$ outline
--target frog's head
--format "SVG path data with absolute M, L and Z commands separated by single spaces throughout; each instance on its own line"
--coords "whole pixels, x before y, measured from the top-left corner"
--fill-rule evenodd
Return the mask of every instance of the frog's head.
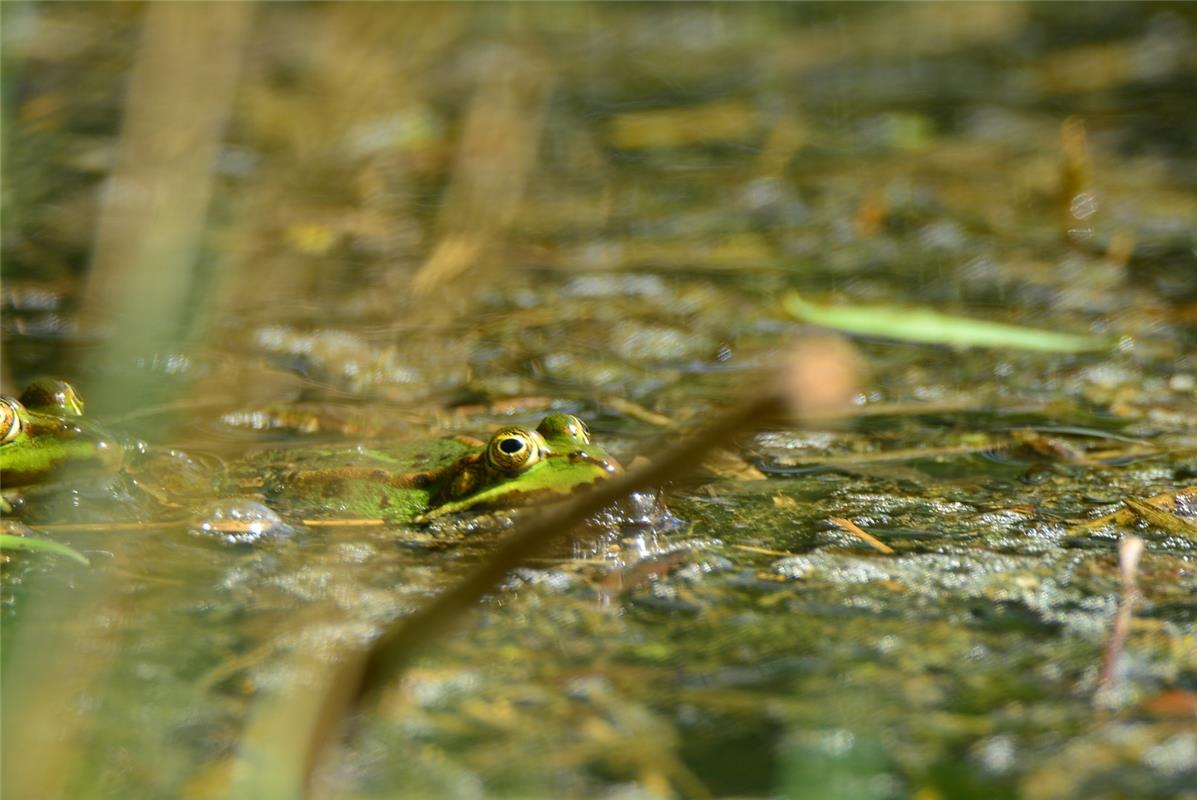
M 465 456 L 452 466 L 435 495 L 432 509 L 422 517 L 427 519 L 469 509 L 504 508 L 561 499 L 621 470 L 619 464 L 591 441 L 589 430 L 583 422 L 572 415 L 556 413 L 544 418 L 535 430 L 512 426 L 503 428 L 494 434 L 482 452 Z
M 111 471 L 119 466 L 123 457 L 122 451 L 113 441 L 80 418 L 83 403 L 70 385 L 60 381 L 42 379 L 31 384 L 19 400 L 0 396 L 0 482 L 5 488 L 28 485 L 41 481 L 61 467 L 78 466 L 92 470 Z

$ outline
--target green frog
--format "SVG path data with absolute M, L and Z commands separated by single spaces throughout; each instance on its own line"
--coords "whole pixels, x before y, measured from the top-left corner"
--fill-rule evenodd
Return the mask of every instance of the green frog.
M 456 512 L 493 510 L 562 499 L 621 470 L 619 464 L 592 441 L 588 427 L 574 415 L 556 413 L 546 416 L 534 430 L 515 426 L 501 428 L 486 443 L 465 437 L 402 443 L 382 449 L 371 448 L 282 450 L 265 453 L 241 467 L 241 486 L 259 489 L 279 510 L 303 516 L 326 516 L 385 519 L 395 522 L 423 522 Z
M 98 428 L 83 419 L 83 403 L 73 387 L 64 381 L 44 378 L 31 383 L 18 399 L 0 396 L 0 487 L 5 489 L 32 485 L 43 481 L 60 470 L 78 468 L 88 472 L 114 472 L 122 465 L 124 457 L 123 449 Z
M 382 449 L 363 448 L 276 450 L 245 459 L 232 469 L 232 479 L 221 482 L 225 492 L 259 491 L 284 511 L 305 516 L 346 516 L 406 522 L 422 522 L 457 512 L 506 508 L 558 499 L 620 471 L 620 465 L 592 441 L 587 426 L 575 416 L 558 413 L 546 416 L 534 430 L 517 427 L 502 427 L 487 443 L 463 437 L 401 443 Z M 5 489 L 30 486 L 67 472 L 71 477 L 123 473 L 130 468 L 125 449 L 83 417 L 83 402 L 70 384 L 49 378 L 33 382 L 18 399 L 0 398 L 0 485 Z M 12 510 L 1 498 L 3 511 Z

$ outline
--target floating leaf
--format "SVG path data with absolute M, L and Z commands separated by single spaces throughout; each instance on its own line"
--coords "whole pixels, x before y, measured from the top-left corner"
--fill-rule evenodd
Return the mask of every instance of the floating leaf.
M 48 552 L 69 558 L 85 565 L 90 565 L 89 560 L 79 552 L 68 546 L 48 539 L 33 538 L 9 534 L 0 534 L 0 550 L 20 550 Z
M 1083 352 L 1109 349 L 1116 343 L 1110 337 L 1064 333 L 942 314 L 928 308 L 907 308 L 891 306 L 847 306 L 825 307 L 810 303 L 792 291 L 783 300 L 785 309 L 798 320 L 856 335 L 875 336 L 898 340 L 958 346 L 999 347 L 1052 352 Z

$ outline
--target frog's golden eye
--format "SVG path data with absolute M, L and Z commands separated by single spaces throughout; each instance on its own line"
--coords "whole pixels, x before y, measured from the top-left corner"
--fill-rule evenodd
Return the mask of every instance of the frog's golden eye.
M 19 413 L 20 405 L 16 401 L 5 398 L 0 398 L 0 444 L 6 444 L 16 439 L 22 431 L 22 421 Z
M 543 441 L 539 435 L 520 428 L 503 428 L 493 436 L 487 448 L 487 461 L 494 468 L 502 472 L 517 473 L 540 461 Z
M 589 427 L 575 415 L 556 413 L 545 417 L 538 426 L 537 432 L 547 438 L 561 438 L 566 437 L 572 439 L 581 444 L 589 444 L 591 440 Z

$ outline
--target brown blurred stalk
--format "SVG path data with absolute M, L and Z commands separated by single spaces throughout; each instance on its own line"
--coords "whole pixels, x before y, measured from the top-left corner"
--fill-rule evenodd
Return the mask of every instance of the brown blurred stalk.
M 454 161 L 453 171 L 438 218 L 438 242 L 413 278 L 413 291 L 423 295 L 449 283 L 476 264 L 490 245 L 509 229 L 516 217 L 527 180 L 535 162 L 543 115 L 551 84 L 550 75 L 542 65 L 516 49 L 501 48 L 492 53 L 478 71 L 483 76 L 468 109 Z
M 112 336 L 98 357 L 105 363 L 123 363 L 146 347 L 167 348 L 181 336 L 191 278 L 211 193 L 213 165 L 234 93 L 252 8 L 250 3 L 160 3 L 147 5 L 140 47 L 131 79 L 116 165 L 102 201 L 90 279 L 82 302 L 85 325 L 111 330 Z M 3 797 L 50 799 L 78 793 L 96 709 L 120 647 L 120 626 L 103 629 L 98 620 L 119 620 L 128 610 L 113 576 L 121 573 L 119 565 L 129 557 L 116 536 L 110 545 L 116 569 L 80 573 L 71 592 L 54 594 L 47 589 L 62 585 L 53 579 L 40 586 L 32 578 L 25 592 L 18 630 L 6 635 L 10 650 L 5 659 L 3 719 L 4 746 Z M 136 387 L 115 381 L 92 392 L 110 401 L 141 399 Z
M 115 166 L 103 193 L 89 276 L 81 307 L 81 323 L 88 329 L 101 329 L 113 335 L 102 358 L 124 359 L 151 343 L 161 350 L 182 337 L 193 272 L 205 224 L 213 183 L 214 166 L 237 86 L 253 5 L 248 2 L 213 3 L 156 3 L 147 5 L 139 52 L 130 80 Z M 100 386 L 98 401 L 104 406 L 119 389 Z

